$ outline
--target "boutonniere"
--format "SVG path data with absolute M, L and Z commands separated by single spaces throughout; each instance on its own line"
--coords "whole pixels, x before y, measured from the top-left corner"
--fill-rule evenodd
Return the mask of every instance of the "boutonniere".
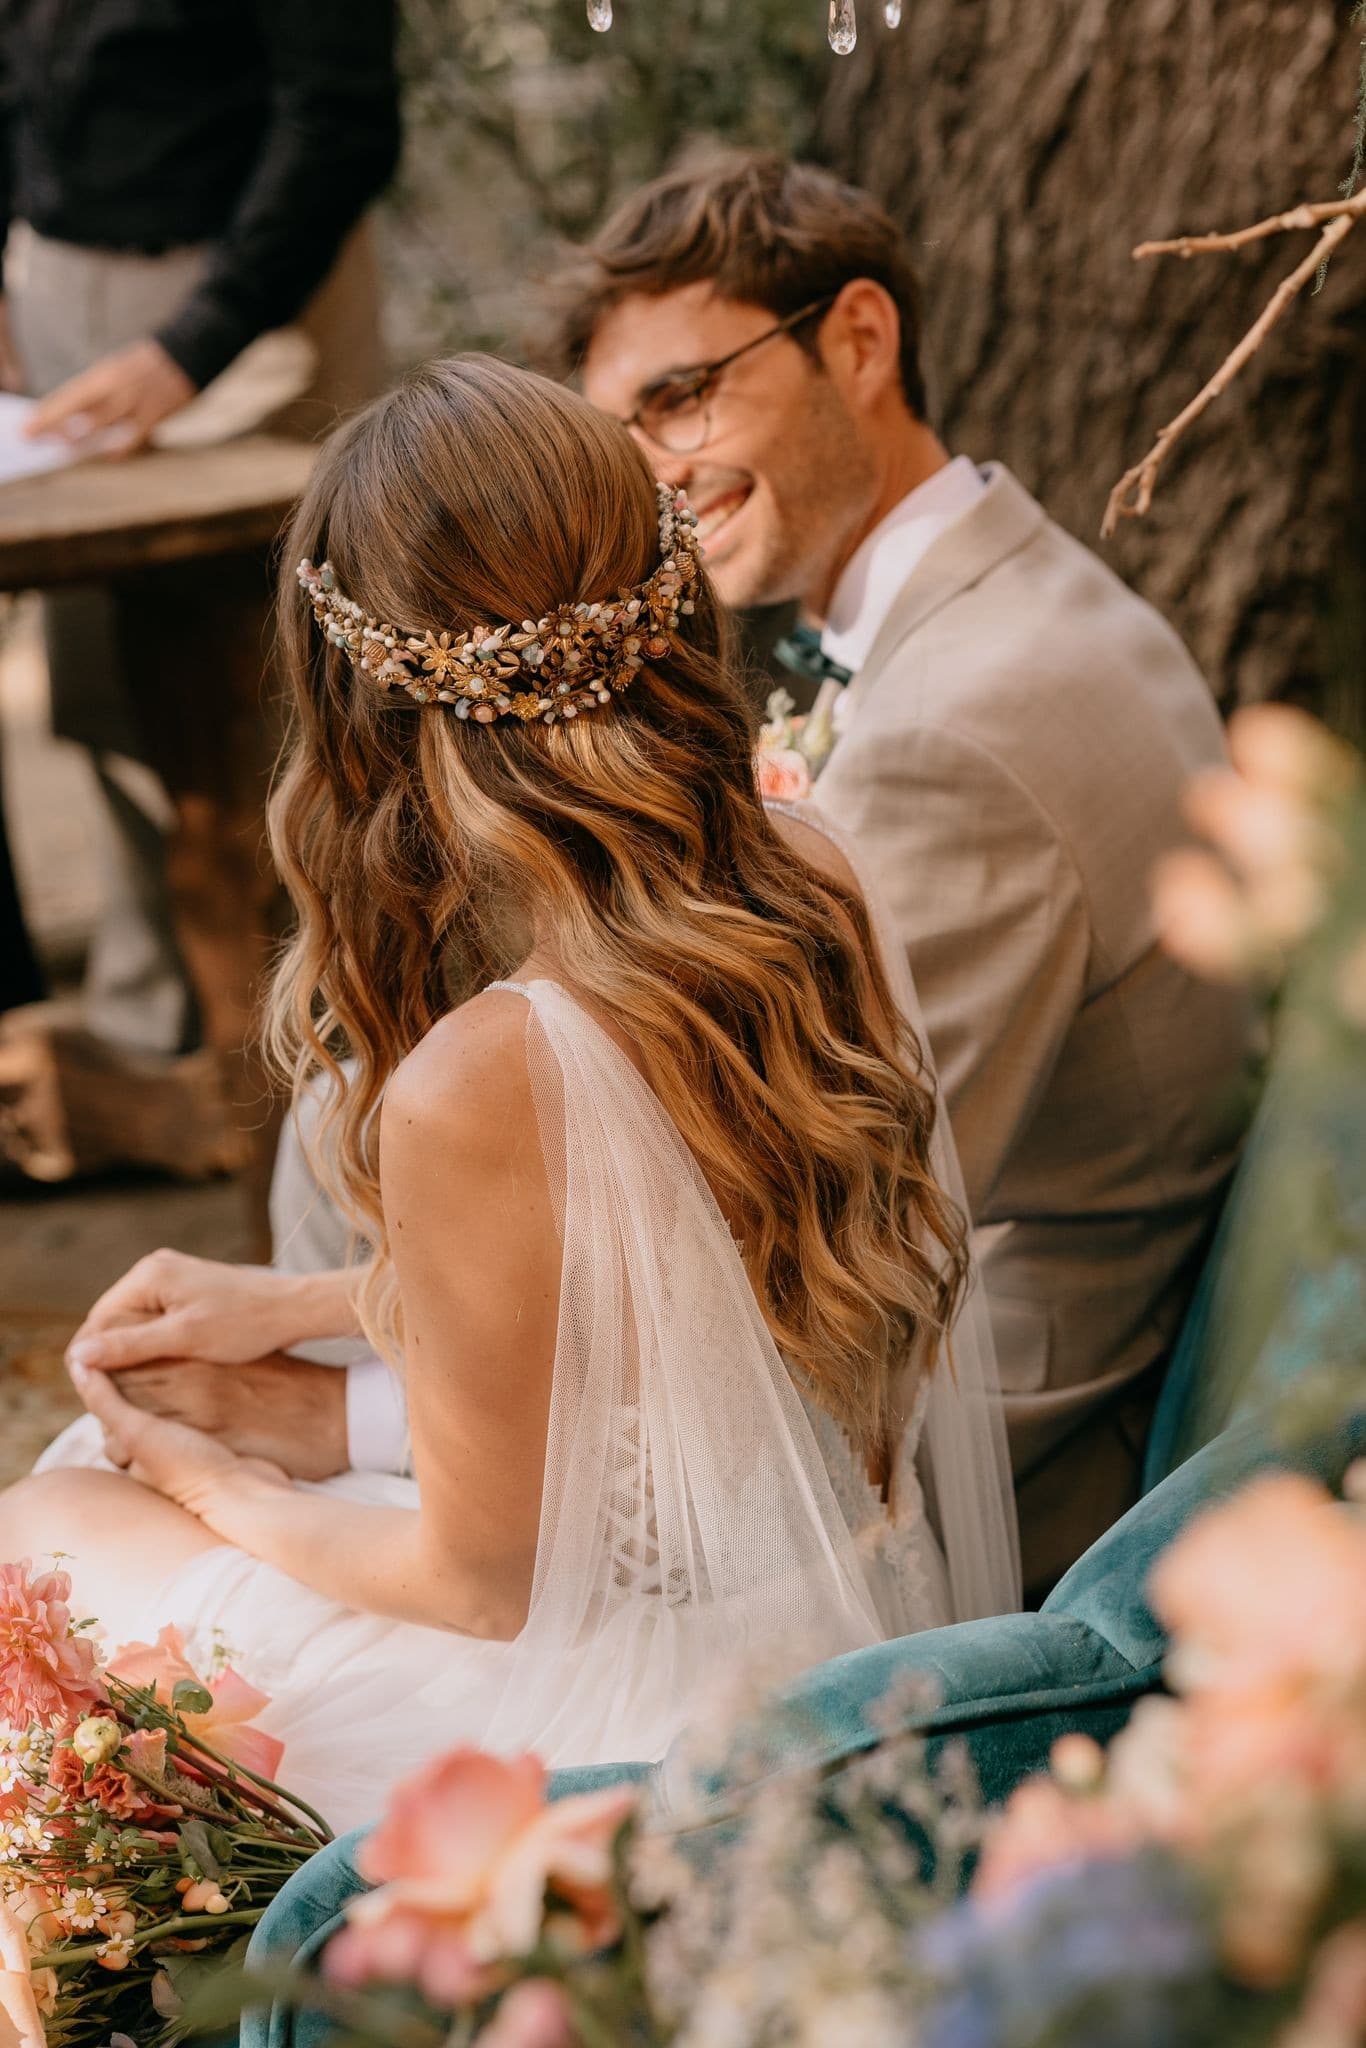
M 843 686 L 831 679 L 825 680 L 809 713 L 797 714 L 792 696 L 782 687 L 772 692 L 767 701 L 765 722 L 761 726 L 756 756 L 760 794 L 766 799 L 779 802 L 797 802 L 808 795 L 834 749 L 837 737 L 832 710 Z

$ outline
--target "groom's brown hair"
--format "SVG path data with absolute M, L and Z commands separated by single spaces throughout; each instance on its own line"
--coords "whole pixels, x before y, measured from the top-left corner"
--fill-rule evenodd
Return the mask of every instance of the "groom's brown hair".
M 904 239 L 889 216 L 871 196 L 817 167 L 768 152 L 740 151 L 716 154 L 657 178 L 632 195 L 569 261 L 552 287 L 548 363 L 562 376 L 577 370 L 605 313 L 627 296 L 660 294 L 707 279 L 721 297 L 766 308 L 781 319 L 834 294 L 854 279 L 869 278 L 887 290 L 900 313 L 900 376 L 907 404 L 918 417 L 926 416 L 926 393 L 920 362 L 921 323 L 918 285 Z M 814 333 L 797 328 L 793 338 L 814 353 Z

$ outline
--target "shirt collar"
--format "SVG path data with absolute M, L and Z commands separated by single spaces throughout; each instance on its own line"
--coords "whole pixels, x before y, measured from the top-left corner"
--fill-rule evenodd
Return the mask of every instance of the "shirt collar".
M 857 548 L 838 580 L 821 634 L 822 654 L 855 674 L 864 664 L 900 590 L 914 568 L 942 534 L 969 510 L 986 488 L 986 480 L 966 455 L 954 458 L 900 500 Z

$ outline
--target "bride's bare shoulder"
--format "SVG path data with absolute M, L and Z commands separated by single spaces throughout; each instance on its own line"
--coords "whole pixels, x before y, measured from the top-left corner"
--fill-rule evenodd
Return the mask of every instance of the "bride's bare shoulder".
M 859 894 L 858 879 L 849 861 L 835 840 L 802 810 L 786 810 L 769 807 L 769 817 L 777 834 L 817 872 Z
M 535 1112 L 526 1054 L 528 1000 L 512 990 L 490 989 L 439 1020 L 397 1067 L 386 1088 L 382 1116 L 382 1145 L 386 1155 L 434 1140 L 458 1153 L 466 1164 L 482 1160 L 504 1162 L 516 1152 L 518 1137 L 535 1131 Z

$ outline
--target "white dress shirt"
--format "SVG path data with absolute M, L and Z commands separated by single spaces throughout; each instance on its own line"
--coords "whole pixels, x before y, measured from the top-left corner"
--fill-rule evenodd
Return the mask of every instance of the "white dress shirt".
M 912 569 L 949 528 L 971 509 L 986 487 L 985 479 L 967 456 L 956 456 L 900 500 L 858 547 L 838 580 L 821 633 L 821 652 L 854 675 L 863 667 L 894 602 Z M 835 729 L 841 730 L 851 707 L 843 692 L 832 710 Z
M 347 1367 L 346 1414 L 349 1463 L 354 1470 L 408 1474 L 412 1469 L 405 1393 L 399 1375 L 373 1352 L 353 1362 Z

